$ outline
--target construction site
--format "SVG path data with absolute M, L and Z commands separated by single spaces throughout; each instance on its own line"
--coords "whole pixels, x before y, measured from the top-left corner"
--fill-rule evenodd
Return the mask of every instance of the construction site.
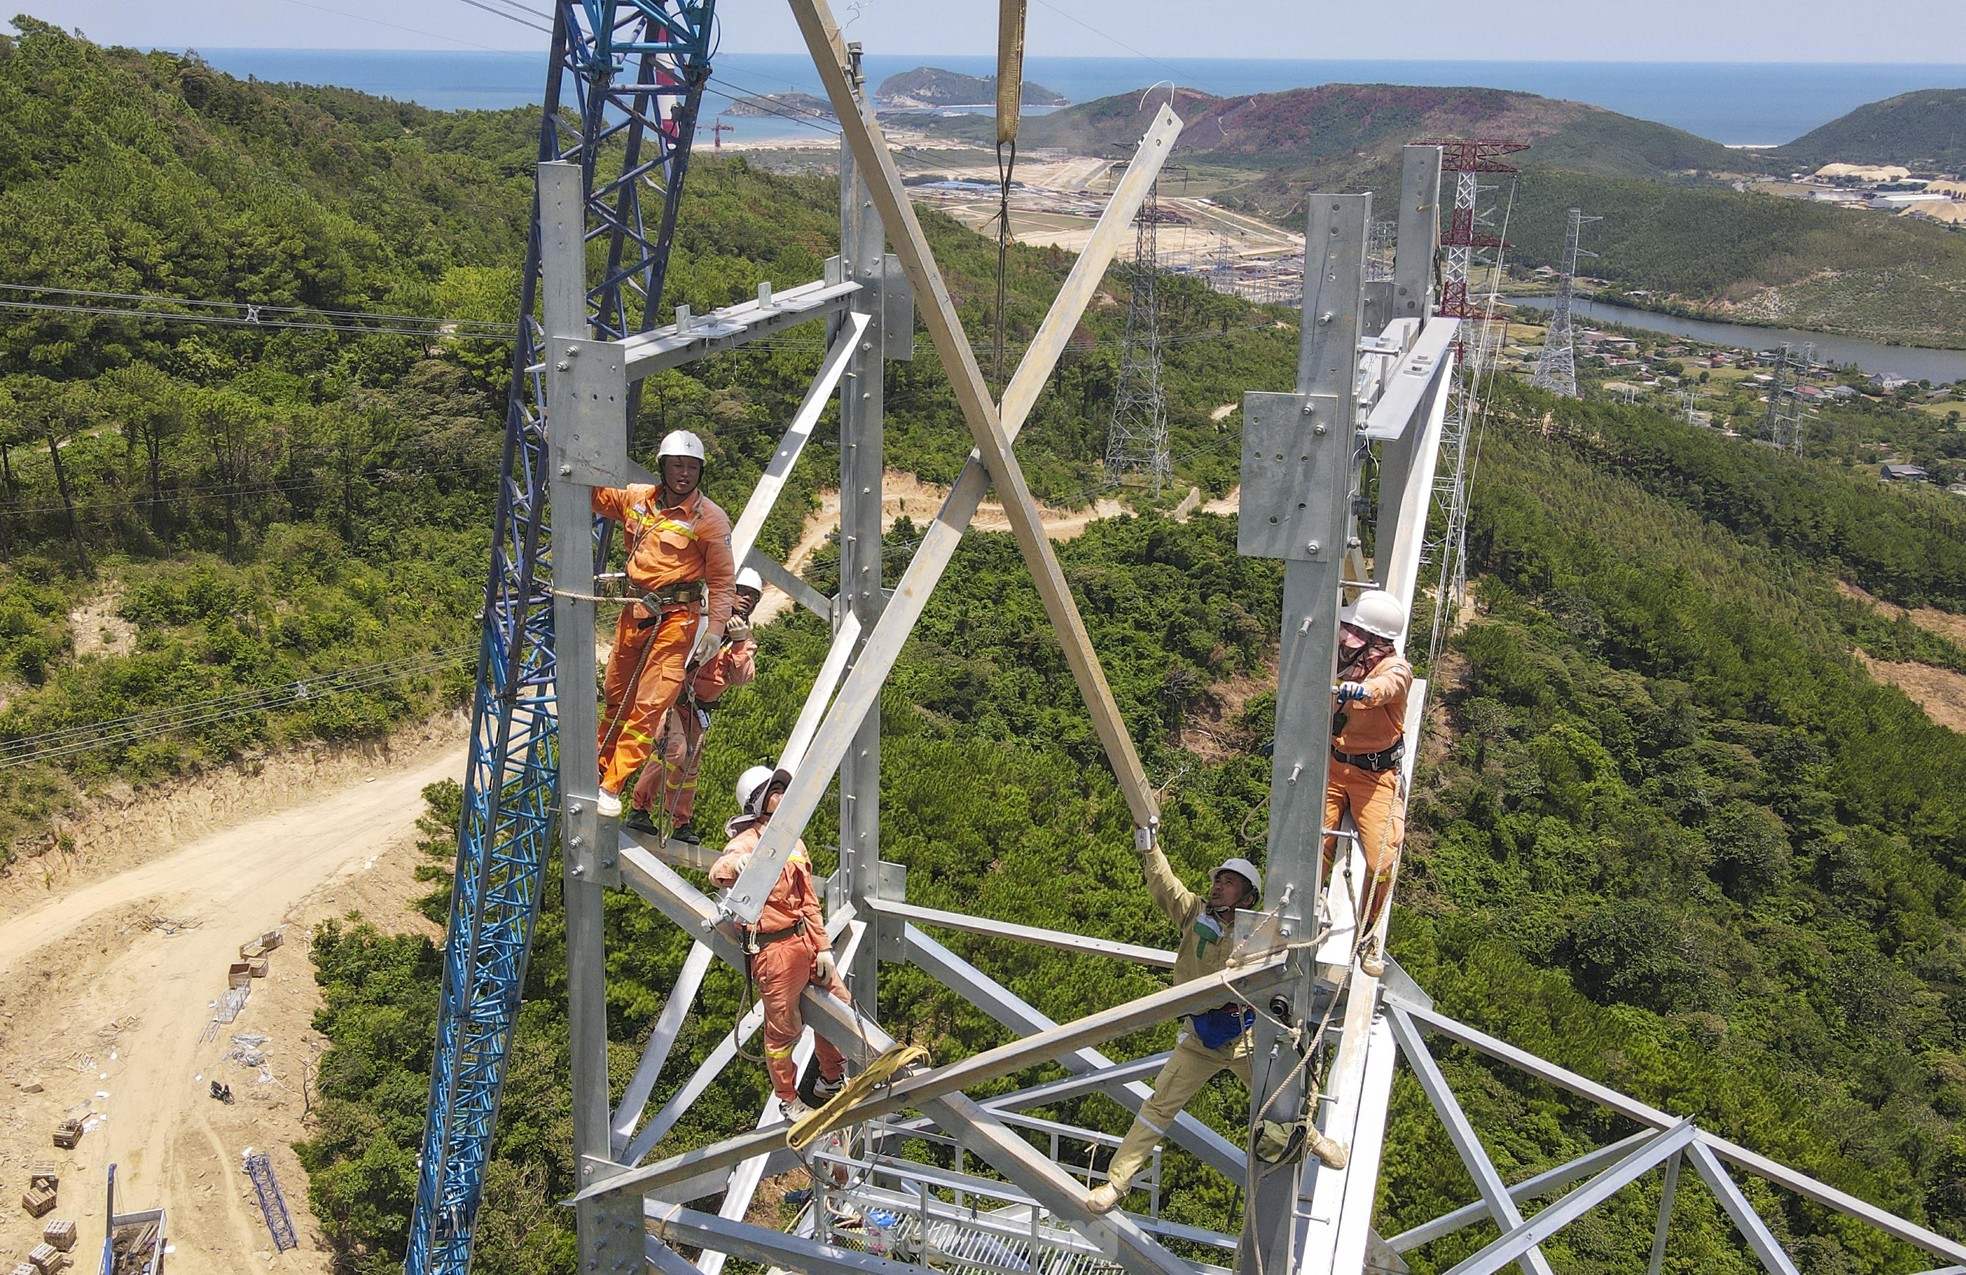
M 0 886 L 0 1077 L 11 1085 L 0 1163 L 12 1202 L 0 1230 L 0 1268 L 28 1275 L 332 1269 L 310 1245 L 302 1141 L 323 1046 L 307 953 L 321 924 L 414 891 L 419 793 L 442 778 L 464 785 L 442 971 L 439 1026 L 403 1269 L 411 1275 L 468 1275 L 540 910 L 564 908 L 578 1271 L 718 1275 L 730 1262 L 813 1275 L 1183 1275 L 1408 1272 L 1408 1255 L 1473 1226 L 1492 1234 L 1452 1275 L 1555 1271 L 1544 1246 L 1641 1180 L 1661 1192 L 1653 1244 L 1628 1265 L 1660 1275 L 1682 1182 L 1717 1201 L 1735 1246 L 1772 1275 L 1804 1269 L 1756 1202 L 1786 1192 L 1887 1237 L 1934 1275 L 1966 1271 L 1966 1244 L 1438 1010 L 1386 940 L 1398 899 L 1397 841 L 1432 706 L 1424 677 L 1388 696 L 1357 661 L 1361 641 L 1389 668 L 1439 654 L 1465 601 L 1472 436 L 1505 336 L 1492 289 L 1506 243 L 1486 212 L 1520 141 L 1416 136 L 1403 150 L 1396 205 L 1351 192 L 1305 191 L 1305 224 L 1287 231 L 1179 191 L 1180 115 L 1148 101 L 1133 153 L 1111 160 L 1045 152 L 903 180 L 829 0 L 789 0 L 841 128 L 839 247 L 820 277 L 771 280 L 744 302 L 702 314 L 661 304 L 713 41 L 713 0 L 559 0 L 554 19 L 519 331 L 470 712 L 383 752 L 332 758 L 96 818 L 87 863 L 52 858 Z M 1032 495 L 1016 440 L 1109 271 L 1131 295 L 1103 456 L 1107 473 L 1159 495 L 1172 480 L 1155 292 L 1171 274 L 1300 312 L 1296 384 L 1249 387 L 1239 404 L 1240 482 L 1232 498 L 1179 508 L 1238 515 L 1237 554 L 1281 565 L 1266 830 L 1251 863 L 1237 851 L 1202 887 L 1253 886 L 1225 907 L 1186 893 L 1176 950 L 923 904 L 882 842 L 882 693 L 936 588 L 971 530 L 1010 531 L 1153 877 L 1164 812 L 1055 548 L 1121 504 L 1053 510 Z M 665 486 L 687 440 L 638 455 L 631 427 L 648 378 L 795 330 L 819 334 L 826 352 L 756 489 L 729 492 L 728 566 L 755 575 L 759 626 L 802 608 L 832 635 L 798 717 L 739 799 L 756 839 L 733 869 L 674 818 L 639 829 L 608 759 L 620 694 L 595 702 L 631 630 L 607 628 L 624 605 L 712 628 L 712 574 L 648 584 L 613 568 L 598 492 Z M 917 218 L 919 204 L 1004 242 L 1055 247 L 1073 264 L 1035 335 L 993 387 Z M 1435 1060 L 1451 1046 L 1568 1097 L 1621 1134 L 1555 1169 L 1508 1181 Z M 1477 1194 L 1424 1225 L 1383 1230 L 1379 1191 L 1396 1076 L 1421 1092 Z M 884 364 L 937 359 L 973 446 L 952 483 L 901 482 L 883 467 Z M 1183 978 L 1060 1022 L 1017 993 L 1015 960 L 985 969 L 947 944 L 969 934 Z M 609 1034 L 611 958 L 602 911 L 628 904 L 689 939 L 689 957 L 630 1064 Z M 879 986 L 900 968 L 925 977 L 1001 1025 L 1001 1044 L 952 1061 L 895 1038 L 880 1020 Z M 774 1044 L 785 1010 L 763 998 L 726 1031 L 700 1005 L 711 969 L 761 970 L 777 939 L 808 933 L 827 958 L 794 981 L 796 1042 Z M 1191 1047 L 1246 1079 L 1252 1103 L 1234 1137 L 1190 1113 L 1155 1108 Z M 799 1094 L 727 1116 L 725 1137 L 688 1136 L 706 1089 L 755 1050 L 796 1074 Z M 1569 301 L 1586 215 L 1571 210 L 1567 268 L 1533 381 L 1577 395 Z M 828 496 L 785 561 L 758 546 L 793 471 L 825 465 Z M 1174 1155 L 1206 1165 L 1231 1203 L 1206 1225 L 1165 1216 L 1160 1166 Z M 803 840 L 821 808 L 838 810 L 838 871 L 816 880 L 797 923 L 779 916 L 781 881 L 814 871 Z M 1230 1036 L 1132 1058 L 1106 1052 L 1121 1037 L 1172 1020 L 1227 1016 Z M 1139 1119 L 1127 1138 L 1048 1115 L 1053 1104 L 1097 1093 Z M 1021 80 L 1024 5 L 1003 2 L 999 81 Z M 1791 448 L 1799 428 L 1786 359 L 1770 396 L 1770 428 Z M 903 516 L 921 531 L 891 588 L 883 585 L 884 534 Z M 805 578 L 808 557 L 836 533 L 839 583 L 830 595 Z M 1343 782 L 1370 784 L 1386 809 L 1327 804 Z M 799 1189 L 783 1226 L 758 1193 L 781 1177 Z M 1345 735 L 1369 709 L 1387 715 L 1392 742 Z M 996 117 L 999 145 L 1015 148 L 1015 101 Z M 147 858 L 160 824 L 177 850 Z

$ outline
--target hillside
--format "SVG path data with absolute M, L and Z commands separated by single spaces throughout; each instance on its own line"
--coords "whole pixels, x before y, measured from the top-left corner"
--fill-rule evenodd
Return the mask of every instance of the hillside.
M 1716 188 L 1690 189 L 1659 182 L 1598 178 L 1536 166 L 1526 168 L 1517 185 L 1508 231 L 1511 263 L 1524 268 L 1559 265 L 1570 206 L 1605 219 L 1586 228 L 1585 247 L 1599 254 L 1582 269 L 1613 284 L 1612 295 L 1649 292 L 1635 303 L 1709 318 L 1807 328 L 1915 345 L 1966 348 L 1966 236 L 1919 219 L 1853 212 L 1804 201 Z
M 1174 92 L 1175 105 L 1187 122 L 1176 157 L 1264 171 L 1269 177 L 1250 193 L 1253 200 L 1264 189 L 1346 189 L 1376 181 L 1381 170 L 1396 165 L 1398 148 L 1418 138 L 1456 136 L 1507 137 L 1534 142 L 1542 162 L 1586 172 L 1625 176 L 1666 177 L 1739 168 L 1744 156 L 1691 134 L 1584 104 L 1495 89 L 1331 84 L 1283 92 L 1218 98 L 1186 88 Z M 1023 123 L 1028 145 L 1062 147 L 1093 155 L 1134 144 L 1168 94 L 1165 90 L 1145 90 L 1075 105 Z M 986 121 L 945 120 L 929 125 L 938 132 L 979 137 Z
M 1966 89 L 1931 89 L 1911 92 L 1860 107 L 1808 133 L 1773 152 L 1771 158 L 1798 168 L 1812 169 L 1831 162 L 1898 164 L 1920 172 L 1937 172 L 1956 175 L 1966 171 Z
M 882 108 L 918 109 L 960 105 L 992 104 L 996 101 L 997 81 L 995 76 L 977 77 L 939 68 L 920 67 L 885 78 L 874 92 L 875 103 Z M 1043 86 L 1025 79 L 1021 84 L 1020 103 L 1026 106 L 1065 106 L 1069 99 Z

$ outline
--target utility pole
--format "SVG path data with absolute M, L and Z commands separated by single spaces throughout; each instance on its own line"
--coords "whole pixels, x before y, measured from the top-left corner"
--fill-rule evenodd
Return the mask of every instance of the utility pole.
M 1569 209 L 1569 222 L 1564 262 L 1544 344 L 1531 384 L 1537 388 L 1550 390 L 1564 397 L 1577 398 L 1572 318 L 1571 311 L 1578 257 L 1598 255 L 1580 248 L 1582 223 L 1600 221 L 1601 217 L 1585 217 L 1578 208 Z
M 1171 476 L 1160 346 L 1160 316 L 1158 298 L 1157 226 L 1159 219 L 1157 184 L 1150 190 L 1136 218 L 1136 250 L 1132 273 L 1131 300 L 1125 329 L 1106 452 L 1106 470 L 1110 479 L 1118 481 L 1131 472 L 1144 474 L 1156 498 Z

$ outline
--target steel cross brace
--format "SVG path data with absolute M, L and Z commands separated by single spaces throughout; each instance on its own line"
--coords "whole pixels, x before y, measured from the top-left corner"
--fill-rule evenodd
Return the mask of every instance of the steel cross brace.
M 911 924 L 903 932 L 912 961 L 1005 1026 L 1027 1037 L 1058 1029 L 1058 1024 Z M 1188 1113 L 1182 1111 L 1167 1132 L 1170 1137 L 1234 1183 L 1241 1184 L 1248 1170 L 1244 1150 L 1234 1145 Z M 1058 1062 L 1072 1073 L 1101 1074 L 1114 1066 L 1110 1057 L 1095 1049 L 1087 1048 L 1059 1057 Z M 1136 1081 L 1103 1086 L 1106 1094 L 1134 1114 L 1153 1096 L 1150 1086 Z
M 884 1096 L 861 1103 L 842 1117 L 849 1123 L 917 1106 L 1052 1212 L 1130 1270 L 1147 1275 L 1191 1275 L 1191 1270 L 1123 1214 L 1099 1219 L 1087 1211 L 1079 1184 L 960 1090 L 965 1086 L 1056 1058 L 1147 1023 L 1216 1003 L 1238 982 L 1255 992 L 1278 974 L 1284 955 L 1274 952 L 1220 974 L 1204 977 L 939 1069 L 911 1076 L 890 1086 Z M 765 1155 L 783 1145 L 784 1126 L 773 1125 L 647 1166 L 608 1176 L 574 1198 L 577 1204 L 631 1190 L 654 1192 Z M 742 962 L 735 945 L 717 925 L 712 902 L 653 855 L 638 848 L 623 850 L 621 864 L 626 882 L 727 961 Z M 800 1002 L 810 1025 L 840 1045 L 863 1053 L 891 1048 L 892 1040 L 854 1008 L 808 989 Z
M 1524 1220 L 1515 1203 L 1410 1018 L 1401 1010 L 1393 1007 L 1387 1014 L 1396 1040 L 1440 1118 L 1468 1172 L 1473 1177 L 1494 1221 L 1506 1234 L 1521 1228 Z M 1531 1243 L 1513 1257 L 1520 1262 L 1525 1275 L 1554 1275 L 1540 1248 Z
M 1702 1131 L 1695 1146 L 1686 1152 L 1699 1172 L 1703 1157 L 1723 1160 L 1812 1201 L 1865 1222 L 1883 1232 L 1954 1264 L 1966 1265 L 1966 1244 L 1939 1234 L 1723 1138 Z M 1678 1118 L 1581 1075 L 1547 1061 L 1409 999 L 1388 987 L 1382 994 L 1388 1010 L 1399 1009 L 1411 1022 L 1656 1130 L 1669 1129 L 1678 1123 Z M 1722 1171 L 1725 1187 L 1709 1182 L 1718 1195 L 1735 1188 Z
M 1698 1132 L 1689 1118 L 1663 1133 L 1657 1133 L 1591 1180 L 1450 1269 L 1447 1275 L 1491 1275 L 1572 1223 L 1651 1170 L 1693 1145 Z
M 877 126 L 864 118 L 847 79 L 837 29 L 820 0 L 793 0 L 796 12 L 883 220 L 892 235 L 927 324 L 978 443 L 883 612 L 855 657 L 854 665 L 750 865 L 731 893 L 731 910 L 749 923 L 755 920 L 793 842 L 808 822 L 867 714 L 872 711 L 896 659 L 994 478 L 1047 609 L 1137 823 L 1145 823 L 1156 810 L 1150 787 L 1106 684 L 1017 464 L 1009 450 L 1085 308 L 1089 303 L 1180 130 L 1180 119 L 1163 106 L 1003 395 L 1000 407 L 990 403 L 976 364 Z

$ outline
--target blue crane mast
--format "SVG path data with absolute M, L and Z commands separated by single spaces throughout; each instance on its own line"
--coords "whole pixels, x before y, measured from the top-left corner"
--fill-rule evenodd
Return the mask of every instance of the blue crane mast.
M 544 329 L 537 314 L 542 235 L 536 193 L 528 237 L 482 633 L 428 1111 L 405 1269 L 408 1275 L 465 1275 L 470 1266 L 478 1210 L 554 827 L 559 811 L 554 633 L 548 522 Z M 601 339 L 619 339 L 654 327 L 701 93 L 709 76 L 715 0 L 556 0 L 538 158 L 579 164 L 588 242 L 601 241 L 587 293 L 590 324 Z M 661 199 L 652 227 L 644 209 L 651 196 Z

